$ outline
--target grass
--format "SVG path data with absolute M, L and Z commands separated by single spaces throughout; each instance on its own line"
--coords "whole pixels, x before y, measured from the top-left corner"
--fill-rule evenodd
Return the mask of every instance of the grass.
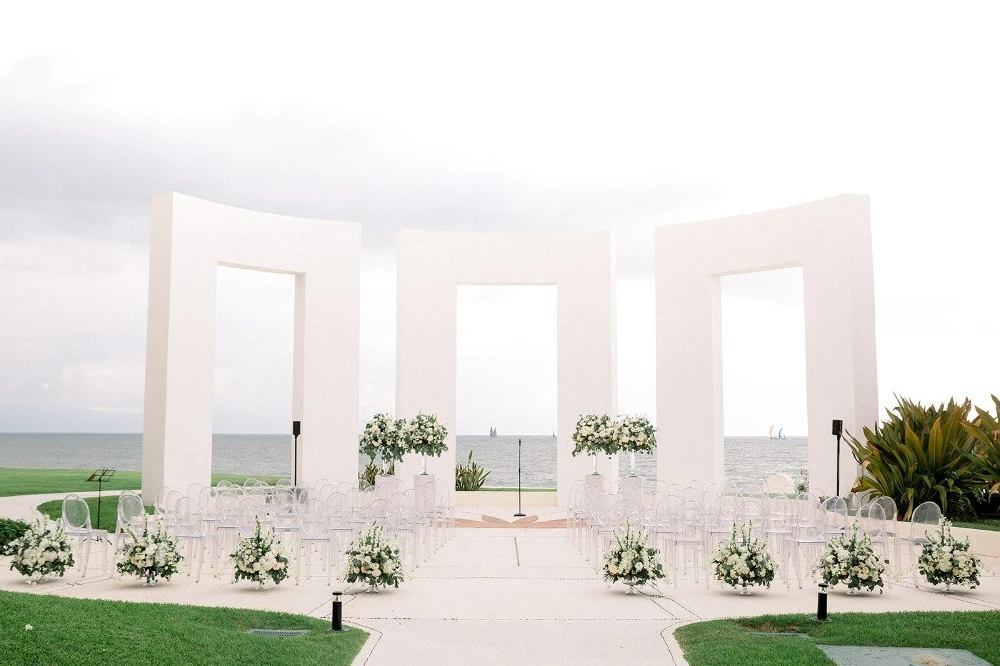
M 517 492 L 518 490 L 515 486 L 514 488 L 508 487 L 487 487 L 483 486 L 479 491 L 500 492 Z M 526 493 L 529 492 L 556 492 L 556 488 L 522 488 L 521 491 Z
M 995 531 L 1000 531 L 1000 519 L 994 518 L 989 518 L 973 517 L 962 520 L 953 521 L 953 526 L 957 527 Z
M 967 612 L 919 612 L 870 614 L 850 613 L 832 615 L 829 623 L 815 623 L 809 616 L 797 615 L 766 616 L 695 623 L 678 628 L 675 635 L 684 651 L 684 655 L 691 666 L 748 666 L 762 664 L 773 666 L 827 666 L 833 663 L 816 645 L 853 645 L 883 647 L 926 647 L 966 649 L 991 663 L 1000 664 L 1000 642 L 996 638 L 1000 629 L 1000 612 L 971 611 Z M 751 636 L 746 631 L 806 633 L 808 638 L 776 636 Z
M 0 497 L 18 495 L 96 491 L 98 483 L 85 481 L 95 470 L 38 469 L 26 468 L 0 468 Z M 118 471 L 108 483 L 102 484 L 102 490 L 138 490 L 141 486 L 141 473 L 136 471 Z M 227 480 L 235 484 L 241 484 L 252 475 L 240 474 L 212 474 L 212 484 L 216 485 L 220 480 Z M 253 476 L 272 485 L 281 477 L 277 476 Z M 187 489 L 178 488 L 182 493 Z
M 157 664 L 165 666 L 199 664 L 227 664 L 237 666 L 275 666 L 323 664 L 349 665 L 365 643 L 367 633 L 355 627 L 338 634 L 326 633 L 330 625 L 324 620 L 285 613 L 236 609 L 75 599 L 23 593 L 0 592 L 0 660 L 5 664 L 29 664 L 91 666 Z M 298 638 L 282 639 L 248 635 L 247 630 L 255 628 L 280 629 L 309 629 L 310 633 Z M 34 628 L 30 631 L 24 630 L 27 623 Z
M 91 522 L 94 529 L 103 529 L 113 533 L 116 527 L 119 497 L 116 495 L 101 497 L 100 521 L 98 525 L 98 497 L 84 498 L 90 509 Z M 38 510 L 45 515 L 54 520 L 60 520 L 62 513 L 62 500 L 53 500 L 38 505 Z M 150 514 L 154 511 L 152 506 L 146 506 L 146 512 Z

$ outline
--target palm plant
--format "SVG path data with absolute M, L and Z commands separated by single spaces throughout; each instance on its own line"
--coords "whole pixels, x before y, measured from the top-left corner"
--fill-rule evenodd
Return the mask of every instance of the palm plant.
M 976 467 L 980 480 L 985 487 L 986 492 L 991 495 L 1000 491 L 1000 400 L 996 395 L 991 396 L 997 416 L 992 415 L 987 411 L 976 407 L 977 417 L 971 424 L 963 424 L 966 430 L 976 443 L 976 450 L 967 455 Z
M 855 492 L 871 490 L 894 499 L 899 509 L 899 518 L 907 521 L 916 506 L 926 501 L 937 502 L 945 515 L 961 515 L 971 512 L 971 500 L 977 480 L 976 464 L 970 457 L 975 448 L 976 439 L 966 428 L 972 403 L 966 399 L 961 405 L 952 400 L 946 405 L 927 407 L 897 396 L 897 406 L 887 411 L 889 418 L 873 430 L 865 427 L 863 442 L 848 433 L 847 440 L 857 461 L 861 464 L 862 473 L 854 488 Z
M 455 489 L 458 491 L 473 491 L 481 489 L 484 484 L 486 478 L 490 473 L 479 466 L 473 459 L 473 453 L 471 449 L 468 458 L 468 464 L 464 465 L 460 463 L 456 464 L 456 476 Z

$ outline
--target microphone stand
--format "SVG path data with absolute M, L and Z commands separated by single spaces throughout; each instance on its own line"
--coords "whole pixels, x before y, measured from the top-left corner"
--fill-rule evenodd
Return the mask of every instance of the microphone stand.
M 521 440 L 519 437 L 518 444 L 518 512 L 513 515 L 516 517 L 523 517 L 526 515 L 522 512 L 521 499 Z

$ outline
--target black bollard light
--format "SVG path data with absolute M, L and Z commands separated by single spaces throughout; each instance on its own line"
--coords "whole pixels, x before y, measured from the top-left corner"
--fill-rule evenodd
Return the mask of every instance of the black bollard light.
M 827 601 L 828 597 L 827 593 L 828 585 L 827 583 L 820 583 L 819 586 L 818 598 L 817 615 L 815 619 L 818 622 L 825 622 L 829 621 L 828 614 Z
M 331 624 L 331 628 L 328 633 L 345 631 L 342 621 L 342 611 L 341 592 L 333 592 L 334 598 L 332 601 Z

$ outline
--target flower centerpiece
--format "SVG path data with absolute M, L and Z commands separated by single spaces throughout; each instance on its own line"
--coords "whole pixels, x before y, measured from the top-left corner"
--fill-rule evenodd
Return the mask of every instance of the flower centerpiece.
M 980 583 L 979 578 L 980 560 L 969 552 L 970 545 L 967 537 L 964 542 L 956 540 L 951 534 L 951 522 L 945 519 L 938 529 L 925 532 L 927 542 L 923 547 L 918 563 L 919 571 L 931 585 L 944 584 L 947 593 L 952 585 L 967 586 L 975 589 Z
M 436 415 L 418 413 L 416 417 L 407 422 L 403 429 L 403 443 L 407 450 L 423 456 L 423 474 L 427 474 L 427 457 L 439 457 L 447 448 L 445 442 L 447 434 L 447 428 L 439 422 Z
M 603 564 L 604 579 L 612 583 L 621 581 L 628 585 L 627 594 L 635 594 L 637 586 L 653 584 L 658 580 L 666 579 L 662 558 L 659 550 L 648 545 L 646 534 L 634 530 L 630 523 L 626 523 L 625 531 L 614 530 L 615 545 L 605 556 Z
M 379 587 L 392 585 L 397 588 L 404 579 L 404 574 L 400 559 L 400 548 L 396 540 L 383 540 L 383 527 L 374 522 L 360 537 L 356 542 L 352 542 L 346 551 L 347 564 L 344 576 L 347 583 L 359 582 L 368 585 L 368 592 L 377 592 Z
M 258 583 L 258 587 L 263 589 L 279 584 L 290 575 L 290 557 L 284 545 L 280 543 L 273 529 L 263 530 L 259 516 L 255 518 L 255 531 L 251 537 L 240 537 L 236 551 L 229 556 L 234 564 L 235 581 L 246 580 Z
M 642 453 L 651 454 L 656 448 L 655 428 L 646 416 L 623 416 L 615 424 L 614 430 L 617 440 L 617 450 L 626 451 L 630 453 L 630 468 L 633 475 L 635 470 L 635 453 Z
M 730 542 L 721 544 L 711 560 L 714 575 L 717 580 L 734 588 L 740 588 L 741 595 L 749 595 L 748 586 L 762 585 L 769 588 L 776 572 L 776 563 L 767 549 L 767 541 L 751 537 L 752 525 L 749 525 L 733 526 Z
M 884 585 L 883 577 L 889 561 L 878 558 L 873 551 L 870 536 L 858 534 L 858 523 L 854 522 L 849 533 L 831 538 L 828 545 L 812 570 L 814 575 L 818 573 L 823 581 L 832 587 L 842 582 L 847 584 L 849 595 L 856 594 L 863 588 L 873 592 L 877 586 L 881 592 Z
M 63 577 L 66 569 L 73 566 L 74 560 L 70 544 L 61 523 L 40 519 L 29 525 L 24 534 L 7 545 L 7 553 L 13 556 L 10 568 L 29 578 L 28 583 L 33 585 L 52 573 Z
M 366 424 L 360 439 L 360 449 L 374 462 L 377 457 L 381 459 L 383 465 L 380 471 L 387 475 L 394 473 L 395 463 L 401 461 L 408 449 L 403 434 L 407 422 L 402 419 L 393 419 L 390 415 L 383 413 L 375 414 Z
M 178 566 L 183 558 L 178 551 L 176 540 L 169 535 L 162 521 L 154 519 L 155 526 L 151 529 L 149 517 L 145 517 L 142 535 L 138 537 L 131 527 L 125 531 L 131 539 L 124 541 L 118 550 L 117 571 L 121 574 L 133 575 L 145 579 L 145 585 L 152 586 L 159 577 L 168 580 L 178 572 Z
M 618 441 L 615 424 L 607 414 L 599 415 L 590 414 L 580 416 L 572 437 L 574 444 L 572 455 L 576 456 L 582 453 L 594 456 L 594 474 L 597 474 L 597 454 L 602 453 L 613 456 L 618 450 Z

